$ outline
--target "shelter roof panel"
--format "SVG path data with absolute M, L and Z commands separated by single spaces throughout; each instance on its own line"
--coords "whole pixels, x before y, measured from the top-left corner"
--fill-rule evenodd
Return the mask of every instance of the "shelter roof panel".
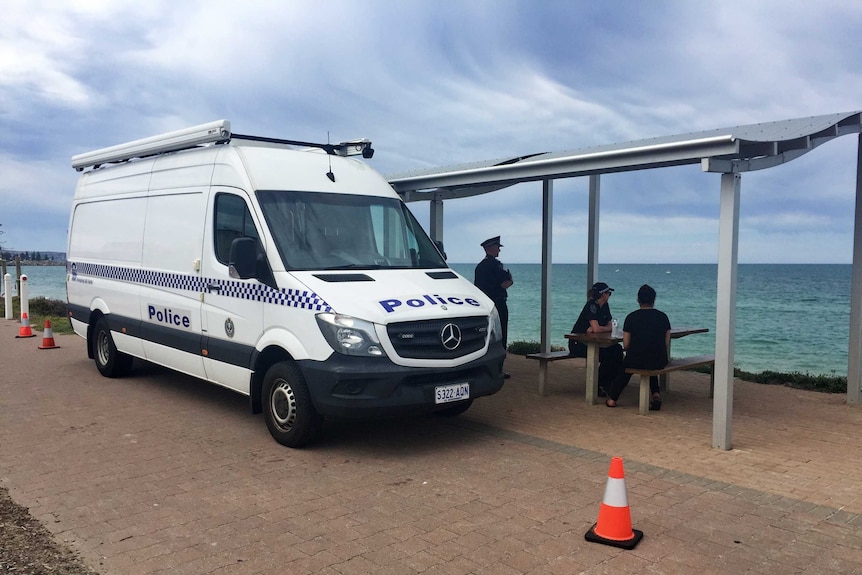
M 391 174 L 387 178 L 396 190 L 408 200 L 429 199 L 429 195 L 444 195 L 450 198 L 481 194 L 521 182 L 700 163 L 706 168 L 719 166 L 731 172 L 769 167 L 792 160 L 828 140 L 846 134 L 860 132 L 860 111 L 847 112 L 715 129 L 556 152 L 547 152 Z

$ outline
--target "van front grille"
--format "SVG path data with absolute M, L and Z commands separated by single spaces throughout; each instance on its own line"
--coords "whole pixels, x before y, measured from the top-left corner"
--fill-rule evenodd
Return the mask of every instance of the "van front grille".
M 488 332 L 488 316 L 483 316 L 465 317 L 394 323 L 388 325 L 387 330 L 391 343 L 400 357 L 415 359 L 453 359 L 467 355 L 483 348 Z

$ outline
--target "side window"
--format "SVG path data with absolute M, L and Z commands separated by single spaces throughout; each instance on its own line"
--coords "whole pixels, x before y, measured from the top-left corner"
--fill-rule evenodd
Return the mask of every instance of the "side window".
M 377 253 L 381 254 L 385 257 L 394 265 L 410 265 L 410 249 L 416 249 L 417 245 L 410 231 L 404 224 L 403 216 L 397 206 L 378 204 L 371 204 L 370 210 L 373 229 L 374 240 Z
M 243 198 L 233 195 L 221 193 L 216 196 L 215 203 L 214 239 L 215 253 L 218 261 L 226 265 L 229 263 L 229 256 L 231 244 L 234 239 L 245 237 L 250 237 L 259 240 L 259 235 L 255 227 L 249 211 Z

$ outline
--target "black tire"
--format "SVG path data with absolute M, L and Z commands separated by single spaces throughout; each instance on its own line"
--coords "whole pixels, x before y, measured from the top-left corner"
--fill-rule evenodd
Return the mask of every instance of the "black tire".
M 266 424 L 273 438 L 282 445 L 294 448 L 308 444 L 317 435 L 323 419 L 314 408 L 307 386 L 301 373 L 294 363 L 281 362 L 273 365 L 267 372 L 263 384 L 263 411 Z
M 106 319 L 103 317 L 96 322 L 93 334 L 92 343 L 94 360 L 98 370 L 103 376 L 113 378 L 120 377 L 128 374 L 132 367 L 133 357 L 118 351 L 114 343 Z
M 472 406 L 473 399 L 466 399 L 468 400 L 461 401 L 454 405 L 434 412 L 435 415 L 446 417 L 454 417 L 460 415 L 468 410 Z

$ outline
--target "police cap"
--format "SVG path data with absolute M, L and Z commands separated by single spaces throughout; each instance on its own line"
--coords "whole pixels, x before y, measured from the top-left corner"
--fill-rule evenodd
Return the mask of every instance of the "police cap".
M 488 248 L 496 245 L 502 247 L 504 246 L 500 242 L 500 236 L 496 236 L 488 239 L 482 242 L 481 245 L 484 248 Z

